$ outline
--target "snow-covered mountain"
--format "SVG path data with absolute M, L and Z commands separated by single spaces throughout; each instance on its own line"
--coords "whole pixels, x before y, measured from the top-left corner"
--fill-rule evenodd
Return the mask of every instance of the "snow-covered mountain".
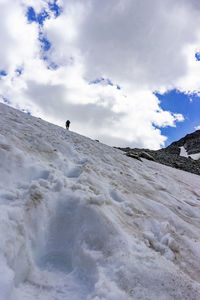
M 200 300 L 200 180 L 199 176 L 165 166 L 145 159 L 141 161 L 125 156 L 123 152 L 28 115 L 0 103 L 0 300 L 104 300 L 140 300 Z

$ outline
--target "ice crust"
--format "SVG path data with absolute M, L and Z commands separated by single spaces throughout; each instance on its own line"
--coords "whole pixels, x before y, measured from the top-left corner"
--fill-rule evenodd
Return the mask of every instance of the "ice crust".
M 200 300 L 200 177 L 143 159 L 141 162 L 125 156 L 123 152 L 28 115 L 0 103 L 0 300 L 101 300 L 105 299 L 110 300 Z

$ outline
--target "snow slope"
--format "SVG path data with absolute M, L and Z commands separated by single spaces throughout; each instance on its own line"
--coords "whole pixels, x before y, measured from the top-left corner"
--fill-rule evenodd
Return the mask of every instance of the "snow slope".
M 200 300 L 200 177 L 195 175 L 145 160 L 141 162 L 125 156 L 123 152 L 30 116 L 0 103 L 0 282 L 0 300 L 92 300 L 129 300 Z

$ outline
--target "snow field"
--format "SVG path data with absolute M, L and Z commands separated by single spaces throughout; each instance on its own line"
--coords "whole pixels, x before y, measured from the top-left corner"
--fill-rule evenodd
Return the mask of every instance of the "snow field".
M 200 237 L 200 199 L 199 176 L 174 169 L 145 160 L 141 162 L 124 156 L 120 151 L 63 129 L 0 104 L 0 206 L 0 300 L 59 300 L 63 299 L 82 300 L 130 300 L 175 300 L 198 300 L 200 296 Z

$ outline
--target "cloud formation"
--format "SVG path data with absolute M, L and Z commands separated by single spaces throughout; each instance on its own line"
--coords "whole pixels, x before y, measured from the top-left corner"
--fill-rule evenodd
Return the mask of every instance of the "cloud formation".
M 187 93 L 199 92 L 200 88 L 199 78 L 200 74 L 200 63 L 195 58 L 195 54 L 198 50 L 200 39 L 199 20 L 200 6 L 198 1 L 173 0 L 159 1 L 139 0 L 112 0 L 108 1 L 88 0 L 49 1 L 45 0 L 15 0 L 14 5 L 12 0 L 0 0 L 0 43 L 5 46 L 0 48 L 0 70 L 5 71 L 7 75 L 0 77 L 0 92 L 1 98 L 9 99 L 13 106 L 27 109 L 33 113 L 59 125 L 64 126 L 66 119 L 71 119 L 71 129 L 114 146 L 126 146 L 149 147 L 155 149 L 163 146 L 166 139 L 161 133 L 160 128 L 174 125 L 185 118 L 181 115 L 162 110 L 158 98 L 154 95 L 155 91 L 162 93 L 174 88 Z M 46 18 L 40 23 L 27 19 L 27 11 L 31 6 L 36 14 L 46 14 Z M 60 9 L 58 14 L 56 8 Z

